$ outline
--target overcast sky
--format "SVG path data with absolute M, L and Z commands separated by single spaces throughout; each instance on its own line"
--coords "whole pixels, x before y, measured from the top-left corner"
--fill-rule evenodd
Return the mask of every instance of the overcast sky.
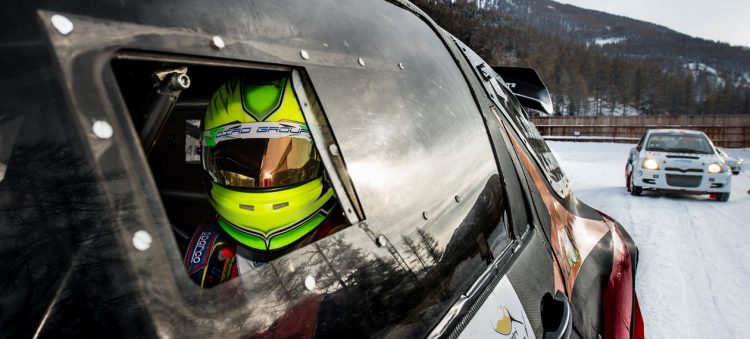
M 650 22 L 664 26 L 685 34 L 711 40 L 716 40 L 736 45 L 750 46 L 750 0 L 597 0 L 555 0 L 559 2 L 610 13 Z

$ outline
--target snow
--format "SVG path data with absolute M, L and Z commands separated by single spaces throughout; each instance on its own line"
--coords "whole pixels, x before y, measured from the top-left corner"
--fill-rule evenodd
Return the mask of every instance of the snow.
M 750 186 L 750 171 L 746 168 L 738 175 L 733 176 L 731 196 L 728 202 L 708 201 L 705 196 L 662 196 L 645 193 L 641 197 L 630 196 L 625 189 L 624 169 L 629 150 L 634 145 L 624 144 L 598 143 L 548 142 L 572 184 L 574 194 L 584 202 L 618 220 L 634 239 L 639 248 L 640 258 L 636 280 L 636 288 L 645 322 L 646 338 L 737 338 L 750 336 L 750 322 L 746 320 L 750 312 L 750 250 L 750 195 L 746 193 Z M 725 149 L 730 155 L 750 160 L 750 149 Z
M 718 74 L 717 70 L 714 68 L 702 63 L 696 63 L 692 62 L 687 64 L 684 67 L 694 72 L 705 72 L 715 76 L 719 75 Z
M 621 42 L 625 40 L 627 40 L 627 38 L 623 37 L 612 37 L 610 38 L 596 38 L 594 42 L 594 43 L 600 47 L 601 47 L 608 44 L 616 44 Z
M 701 63 L 692 62 L 684 65 L 684 68 L 690 71 L 690 72 L 694 78 L 698 78 L 702 74 L 706 74 L 709 80 L 714 86 L 719 87 L 725 86 L 726 80 L 718 75 L 718 71 L 714 68 L 705 64 Z

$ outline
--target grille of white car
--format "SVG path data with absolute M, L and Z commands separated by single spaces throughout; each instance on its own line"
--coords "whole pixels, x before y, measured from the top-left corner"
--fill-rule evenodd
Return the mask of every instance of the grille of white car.
M 701 182 L 702 176 L 686 175 L 667 174 L 666 176 L 667 184 L 671 186 L 678 187 L 698 187 Z

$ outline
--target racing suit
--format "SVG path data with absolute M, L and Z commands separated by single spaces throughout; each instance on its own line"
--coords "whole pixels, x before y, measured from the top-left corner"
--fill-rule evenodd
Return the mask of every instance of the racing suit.
M 277 256 L 250 250 L 240 245 L 225 233 L 221 229 L 216 221 L 199 225 L 189 244 L 185 255 L 184 264 L 190 278 L 200 286 L 205 288 L 209 288 L 248 272 L 261 267 Z M 346 224 L 338 206 L 323 223 L 312 233 L 283 252 L 298 248 L 323 238 L 343 228 Z

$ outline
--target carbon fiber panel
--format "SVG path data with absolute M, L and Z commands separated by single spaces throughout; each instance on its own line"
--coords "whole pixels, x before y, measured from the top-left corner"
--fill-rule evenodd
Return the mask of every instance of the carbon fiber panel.
M 608 281 L 612 265 L 612 233 L 607 233 L 597 244 L 590 253 L 583 263 L 579 272 L 573 288 L 571 300 L 572 312 L 574 328 L 579 335 L 584 338 L 597 338 L 598 334 L 602 332 L 603 327 L 602 310 L 602 295 Z

